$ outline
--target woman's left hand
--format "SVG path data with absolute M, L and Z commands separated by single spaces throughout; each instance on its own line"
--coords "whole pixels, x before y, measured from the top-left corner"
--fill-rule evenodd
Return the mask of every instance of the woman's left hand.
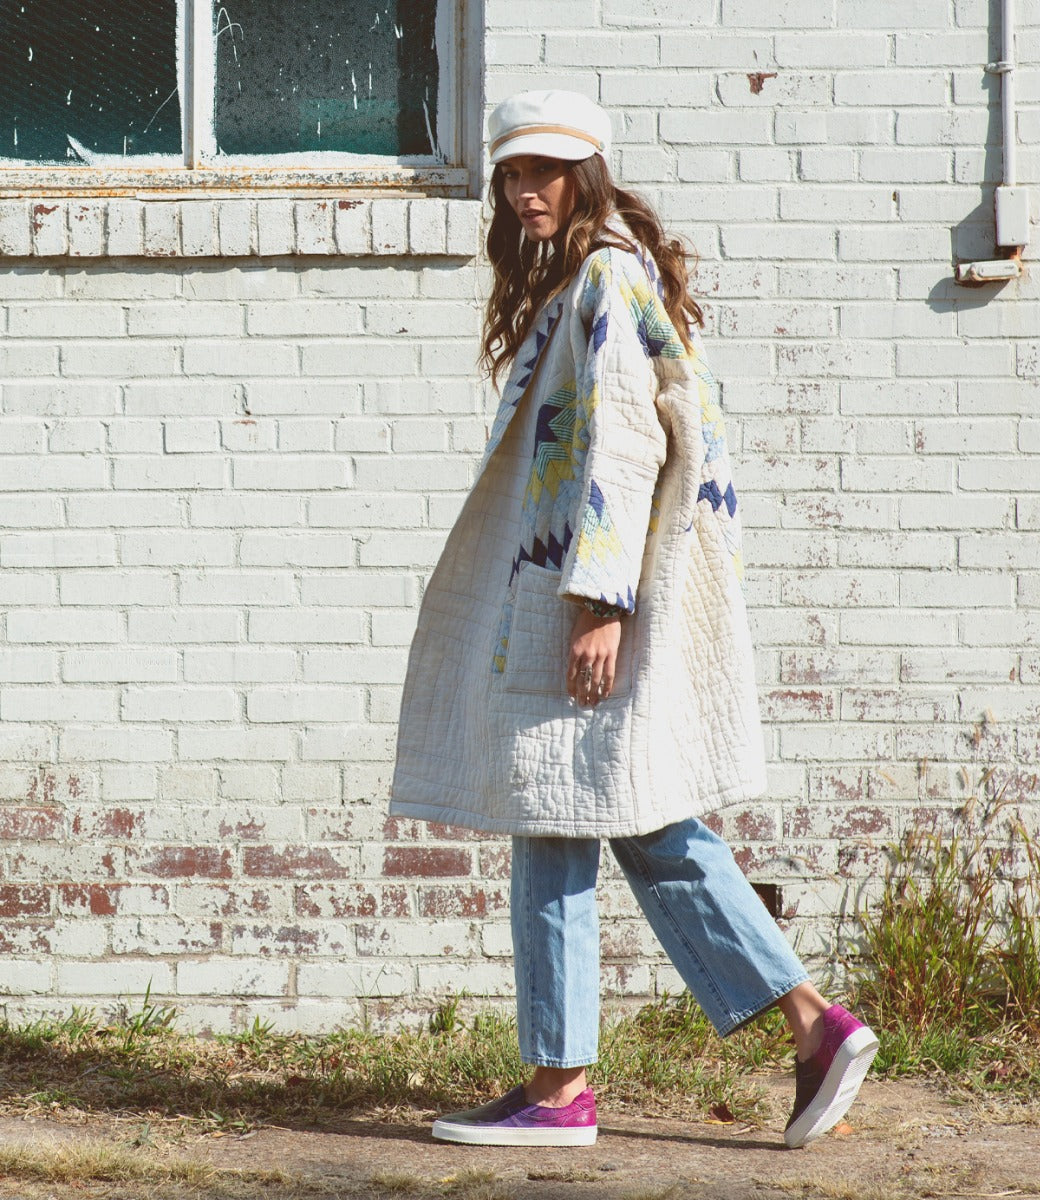
M 567 674 L 567 686 L 570 696 L 579 704 L 593 707 L 611 694 L 614 682 L 617 655 L 621 636 L 621 620 L 620 616 L 598 617 L 583 608 L 579 612 L 573 628 Z

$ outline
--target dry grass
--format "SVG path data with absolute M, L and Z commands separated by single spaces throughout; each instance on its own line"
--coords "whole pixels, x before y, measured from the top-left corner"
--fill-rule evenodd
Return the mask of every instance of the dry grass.
M 401 1197 L 414 1196 L 423 1192 L 426 1186 L 422 1179 L 411 1173 L 402 1172 L 380 1171 L 370 1177 L 369 1184 L 376 1189 L 379 1196 L 384 1197 Z
M 515 1193 L 498 1179 L 494 1172 L 477 1169 L 466 1169 L 442 1180 L 443 1195 L 451 1197 L 455 1200 L 514 1200 Z
M 130 1150 L 100 1141 L 85 1141 L 52 1147 L 29 1145 L 0 1145 L 0 1178 L 22 1184 L 43 1185 L 47 1194 L 54 1185 L 63 1185 L 79 1190 L 89 1185 L 111 1185 L 100 1192 L 112 1191 L 122 1197 L 170 1195 L 185 1191 L 204 1193 L 208 1200 L 246 1200 L 262 1191 L 269 1200 L 288 1200 L 293 1196 L 326 1194 L 303 1180 L 280 1171 L 250 1171 L 219 1169 L 202 1162 Z

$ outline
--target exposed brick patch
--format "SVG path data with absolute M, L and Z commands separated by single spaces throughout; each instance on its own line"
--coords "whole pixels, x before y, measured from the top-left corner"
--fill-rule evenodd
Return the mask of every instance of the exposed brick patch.
M 419 841 L 423 835 L 425 828 L 424 823 L 406 818 L 394 817 L 388 817 L 383 826 L 383 839 L 388 842 L 401 841 Z
M 58 838 L 62 835 L 62 810 L 52 807 L 5 806 L 0 808 L 0 839 L 33 841 Z
M 481 846 L 478 851 L 479 875 L 486 879 L 509 879 L 511 872 L 511 850 L 510 846 L 493 845 L 491 846 Z
M 489 841 L 498 839 L 500 836 L 481 831 L 454 825 L 447 825 L 431 821 L 427 826 L 429 839 L 437 841 Z
M 314 877 L 330 879 L 347 877 L 354 873 L 340 855 L 330 848 L 318 848 L 295 846 L 277 848 L 267 845 L 245 847 L 243 851 L 243 873 L 247 876 L 256 876 L 270 878 L 303 878 Z
M 7 885 L 0 885 L 0 917 L 8 918 L 24 916 L 38 916 L 50 914 L 51 906 L 51 892 L 49 888 L 40 886 Z
M 125 885 L 114 885 L 84 884 L 80 885 L 66 884 L 59 887 L 59 905 L 62 911 L 83 915 L 102 916 L 110 916 L 117 914 L 119 893 Z
M 385 886 L 343 883 L 326 885 L 297 885 L 294 895 L 295 910 L 300 916 L 313 918 L 406 917 L 411 916 L 410 890 L 403 886 Z
M 419 915 L 423 917 L 483 917 L 491 913 L 507 911 L 510 905 L 507 890 L 498 889 L 490 891 L 482 887 L 422 887 L 419 894 Z
M 762 697 L 763 714 L 767 719 L 784 721 L 829 720 L 835 719 L 837 708 L 834 694 L 816 689 L 785 688 L 765 692 Z
M 86 838 L 100 838 L 120 840 L 127 840 L 135 836 L 139 831 L 144 818 L 143 812 L 124 808 L 102 808 L 76 811 L 72 820 L 72 834 Z
M 773 812 L 753 809 L 747 809 L 734 814 L 731 818 L 735 837 L 742 841 L 753 841 L 774 840 L 778 835 L 776 816 Z
M 275 954 L 314 954 L 322 948 L 322 930 L 289 925 L 277 926 L 249 926 L 239 925 L 232 928 L 232 948 L 234 952 L 246 951 L 265 957 Z
M 734 856 L 739 867 L 747 874 L 787 877 L 801 877 L 818 873 L 827 874 L 834 866 L 833 850 L 819 845 L 798 846 L 796 854 L 789 845 L 768 845 L 766 846 L 742 847 L 734 849 Z
M 718 813 L 709 813 L 701 818 L 704 824 L 714 833 L 718 836 L 723 836 L 724 828 L 724 818 Z
M 0 924 L 0 955 L 20 956 L 25 955 L 50 955 L 52 951 L 51 935 L 54 925 L 50 922 L 28 922 L 6 925 Z
M 645 943 L 646 937 L 644 924 L 637 920 L 620 920 L 609 922 L 604 922 L 601 928 L 600 946 L 602 959 L 620 959 L 631 960 L 642 955 L 646 948 Z M 663 956 L 663 950 L 658 949 L 658 954 Z
M 822 839 L 890 836 L 893 832 L 891 816 L 887 810 L 872 806 L 806 806 L 790 810 L 786 815 L 784 823 L 784 836 L 788 839 L 798 841 L 809 838 Z
M 341 807 L 334 809 L 312 807 L 307 810 L 307 832 L 312 840 L 347 841 L 358 836 L 355 827 L 354 813 L 349 809 Z
M 240 915 L 245 916 L 262 916 L 271 912 L 273 905 L 271 889 L 242 886 L 192 884 L 179 886 L 178 891 L 178 902 L 182 911 L 189 911 L 199 915 L 212 914 L 224 917 Z
M 152 956 L 209 954 L 220 949 L 223 939 L 223 925 L 219 922 L 196 922 L 169 916 L 164 916 L 145 922 L 137 920 L 124 920 L 115 922 L 112 934 L 112 951 L 117 954 L 144 954 Z
M 838 872 L 841 877 L 882 877 L 886 869 L 890 864 L 890 859 L 886 848 L 861 843 L 841 847 L 838 851 Z
M 427 878 L 445 878 L 471 875 L 472 859 L 470 850 L 441 847 L 387 847 L 384 853 L 383 874 L 388 877 Z
M 196 847 L 164 846 L 148 851 L 138 851 L 136 872 L 166 878 L 190 878 L 195 877 L 218 878 L 230 878 L 233 873 L 233 856 L 231 850 L 218 847 Z
M 220 837 L 231 838 L 238 838 L 244 840 L 257 840 L 265 836 L 265 826 L 263 822 L 253 818 L 246 818 L 239 821 L 221 821 L 219 828 Z
M 831 801 L 862 802 L 867 798 L 867 785 L 864 771 L 852 767 L 841 769 L 823 769 L 810 771 L 809 782 L 809 800 Z

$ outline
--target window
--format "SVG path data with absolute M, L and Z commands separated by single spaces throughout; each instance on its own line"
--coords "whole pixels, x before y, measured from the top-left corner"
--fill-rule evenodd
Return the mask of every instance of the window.
M 469 193 L 469 172 L 464 170 L 464 131 L 473 118 L 459 112 L 464 37 L 462 0 L 142 0 L 0 0 L 0 187 L 35 188 L 60 180 L 62 188 L 89 190 L 147 186 L 282 188 L 302 184 L 426 187 L 445 195 Z

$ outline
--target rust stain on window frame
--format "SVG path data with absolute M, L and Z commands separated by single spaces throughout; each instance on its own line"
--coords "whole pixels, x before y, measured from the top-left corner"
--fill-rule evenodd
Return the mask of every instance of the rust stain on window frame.
M 131 197 L 146 193 L 180 197 L 219 194 L 234 197 L 312 195 L 323 191 L 378 196 L 467 198 L 471 195 L 469 170 L 457 167 L 408 167 L 337 169 L 297 169 L 279 165 L 220 170 L 216 169 L 157 168 L 120 171 L 109 168 L 50 168 L 24 167 L 0 168 L 0 198 L 63 197 Z

